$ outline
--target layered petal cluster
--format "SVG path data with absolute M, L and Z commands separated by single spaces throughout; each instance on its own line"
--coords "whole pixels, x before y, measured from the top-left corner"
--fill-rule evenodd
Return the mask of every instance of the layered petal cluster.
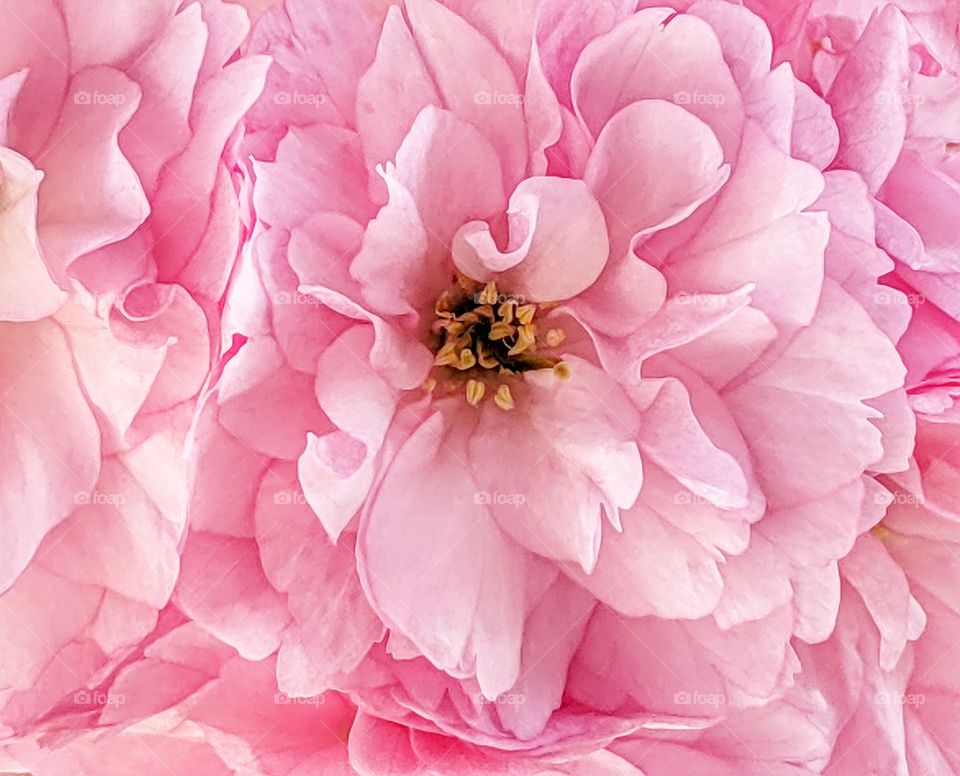
M 846 168 L 859 174 L 869 194 L 862 240 L 875 241 L 894 262 L 874 300 L 883 308 L 911 308 L 910 324 L 897 345 L 907 370 L 905 388 L 916 426 L 915 447 L 908 470 L 877 476 L 884 490 L 875 496 L 884 507 L 841 563 L 841 606 L 834 633 L 824 644 L 800 647 L 801 676 L 783 698 L 748 718 L 734 716 L 706 733 L 685 739 L 681 746 L 637 740 L 617 749 L 649 773 L 665 773 L 680 760 L 724 774 L 725 768 L 778 767 L 781 763 L 803 764 L 810 772 L 836 774 L 954 774 L 960 770 L 955 744 L 960 689 L 954 669 L 960 634 L 956 577 L 959 559 L 957 530 L 960 496 L 957 486 L 957 357 L 960 334 L 956 289 L 960 242 L 956 237 L 957 144 L 960 139 L 960 84 L 957 79 L 955 7 L 935 4 L 812 3 L 792 65 L 815 93 L 827 102 L 838 128 L 838 144 L 820 162 L 832 171 Z
M 41 719 L 66 714 L 94 718 L 99 709 L 91 694 L 155 627 L 159 611 L 169 602 L 179 571 L 179 547 L 185 532 L 187 478 L 183 449 L 197 397 L 215 357 L 221 298 L 249 221 L 239 192 L 247 185 L 236 155 L 241 116 L 261 91 L 268 61 L 259 57 L 227 65 L 249 30 L 244 10 L 217 2 L 126 2 L 108 5 L 80 0 L 0 5 L 0 436 L 0 730 L 4 737 L 28 732 Z
M 951 0 L 354 0 L 44 0 L 0 4 L 0 547 L 0 772 L 53 776 L 192 773 L 214 776 L 405 776 L 944 775 L 959 773 L 960 631 L 960 12 Z
M 637 731 L 696 730 L 778 698 L 798 680 L 801 645 L 823 642 L 834 629 L 842 586 L 838 562 L 882 515 L 890 496 L 874 477 L 908 470 L 915 429 L 897 346 L 911 316 L 905 295 L 878 282 L 895 264 L 877 245 L 871 185 L 853 165 L 830 167 L 845 136 L 824 98 L 773 59 L 771 30 L 747 8 L 703 0 L 680 11 L 621 3 L 530 2 L 522 7 L 410 0 L 379 13 L 346 0 L 320 8 L 290 0 L 257 23 L 249 50 L 274 57 L 263 96 L 247 117 L 257 223 L 251 249 L 230 288 L 224 322 L 231 353 L 195 424 L 190 530 L 175 601 L 191 618 L 252 661 L 275 655 L 279 689 L 304 698 L 332 688 L 349 694 L 386 738 L 393 724 L 416 753 L 448 735 L 479 758 L 565 757 Z M 400 753 L 379 772 L 403 772 Z

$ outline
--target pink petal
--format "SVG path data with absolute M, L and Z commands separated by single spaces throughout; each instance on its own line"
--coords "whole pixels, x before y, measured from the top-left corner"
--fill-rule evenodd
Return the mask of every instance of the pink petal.
M 270 585 L 259 563 L 256 541 L 197 531 L 192 531 L 183 550 L 181 574 L 175 593 L 176 604 L 190 617 L 215 636 L 233 647 L 247 659 L 259 660 L 271 654 L 278 648 L 282 631 L 289 618 L 283 597 Z
M 500 163 L 494 148 L 482 134 L 451 112 L 429 107 L 422 110 L 397 153 L 396 164 L 396 178 L 412 195 L 427 234 L 429 254 L 448 253 L 455 233 L 466 222 L 477 219 L 488 219 L 501 212 L 506 199 L 500 176 Z M 464 186 L 465 180 L 471 180 L 471 186 Z
M 65 23 L 58 7 L 52 0 L 41 0 L 28 6 L 11 7 L 5 5 L 0 12 L 0 28 L 8 31 L 0 58 L 0 73 L 7 75 L 27 69 L 27 79 L 7 119 L 8 136 L 3 143 L 29 158 L 36 158 L 48 140 L 61 111 L 61 100 L 67 97 L 66 91 L 70 72 L 68 63 L 70 55 Z M 43 36 L 36 35 L 35 30 L 43 30 Z
M 128 236 L 147 218 L 150 208 L 136 173 L 118 147 L 118 135 L 138 107 L 140 96 L 139 88 L 118 71 L 108 68 L 94 68 L 81 73 L 72 80 L 65 105 L 42 158 L 46 176 L 41 187 L 39 213 L 41 236 L 56 277 L 78 256 Z M 88 181 L 84 198 L 76 198 L 77 180 Z
M 719 190 L 729 177 L 729 166 L 723 163 L 723 153 L 715 135 L 709 126 L 682 108 L 662 100 L 642 100 L 619 110 L 603 127 L 588 161 L 584 179 L 601 203 L 611 231 L 614 254 L 625 251 L 630 239 L 676 224 Z M 661 173 L 666 167 L 672 171 L 666 179 Z
M 801 211 L 813 203 L 822 190 L 823 180 L 818 171 L 808 164 L 792 159 L 774 145 L 757 125 L 747 122 L 740 158 L 731 178 L 718 197 L 716 206 L 688 245 L 680 249 L 670 260 L 671 274 L 682 288 L 714 292 L 728 292 L 748 282 L 757 283 L 751 302 L 775 322 L 808 323 L 816 307 L 823 270 L 823 252 L 829 235 L 829 225 L 825 215 Z M 782 262 L 770 262 L 769 255 L 781 256 Z
M 650 380 L 642 382 L 640 391 L 633 393 L 634 400 L 644 406 L 641 417 L 638 443 L 642 452 L 693 492 L 723 509 L 739 509 L 748 504 L 748 488 L 746 479 L 735 459 L 726 452 L 716 447 L 700 425 L 691 406 L 689 396 L 681 383 L 675 380 Z
M 318 379 L 316 385 L 317 401 L 338 431 L 319 437 L 309 435 L 307 446 L 298 462 L 300 476 L 306 498 L 332 541 L 336 542 L 341 532 L 364 502 L 374 478 L 376 459 L 394 414 L 397 398 L 389 384 L 371 373 L 367 361 L 371 348 L 371 336 L 361 327 L 354 327 L 333 343 L 321 357 L 317 374 L 328 379 Z
M 3 366 L 0 382 L 0 420 L 4 438 L 0 499 L 2 560 L 0 567 L 0 591 L 8 589 L 24 569 L 45 534 L 72 512 L 81 498 L 92 490 L 100 468 L 100 435 L 93 415 L 81 391 L 63 334 L 54 324 L 45 321 L 31 324 L 2 324 L 0 362 Z
M 374 343 L 370 351 L 370 363 L 374 370 L 398 388 L 409 389 L 420 386 L 432 367 L 433 356 L 426 347 L 380 317 L 366 310 L 352 300 L 333 290 L 318 286 L 302 286 L 302 292 L 314 296 L 326 306 L 346 317 L 371 323 L 375 334 Z
M 620 21 L 626 18 L 636 10 L 636 3 L 632 0 L 544 0 L 540 5 L 537 21 L 537 42 L 542 55 L 544 73 L 556 92 L 558 98 L 564 105 L 571 106 L 570 84 L 573 71 L 581 52 L 593 39 L 608 32 Z
M 860 171 L 873 193 L 878 189 L 899 155 L 907 126 L 906 107 L 907 100 L 906 81 L 908 72 L 906 28 L 902 17 L 895 7 L 887 7 L 872 17 L 863 34 L 841 67 L 827 95 L 840 131 L 840 146 L 834 165 Z
M 219 387 L 220 421 L 227 430 L 253 450 L 272 457 L 294 460 L 303 453 L 308 431 L 318 432 L 326 429 L 328 424 L 316 405 L 311 376 L 293 371 L 285 364 L 274 341 L 266 337 L 257 337 L 248 342 L 224 368 Z
M 75 72 L 94 66 L 104 64 L 117 65 L 121 68 L 153 41 L 170 21 L 177 7 L 177 0 L 135 0 L 124 9 L 130 16 L 119 17 L 93 0 L 64 0 L 63 8 L 71 49 L 71 65 Z
M 284 632 L 278 655 L 277 675 L 281 691 L 297 697 L 309 697 L 329 688 L 338 674 L 355 668 L 373 644 L 383 636 L 384 628 L 366 601 L 357 576 L 353 542 L 347 539 L 334 549 L 301 496 L 296 472 L 290 464 L 272 467 L 263 481 L 255 512 L 257 539 L 264 571 L 273 586 L 287 596 L 287 605 L 293 619 Z
M 507 63 L 496 49 L 479 33 L 463 19 L 434 0 L 409 0 L 406 7 L 413 33 L 445 104 L 454 114 L 478 128 L 496 150 L 503 166 L 503 186 L 511 189 L 526 171 L 526 134 L 522 108 L 518 97 L 521 91 Z
M 479 489 L 463 463 L 466 459 L 465 440 L 446 427 L 441 414 L 435 414 L 413 433 L 388 470 L 362 524 L 358 542 L 358 561 L 365 588 L 386 622 L 406 634 L 436 666 L 449 672 L 475 674 L 484 695 L 491 699 L 513 686 L 519 671 L 523 611 L 522 594 L 523 554 L 504 537 L 476 495 Z
M 859 402 L 900 386 L 904 370 L 891 342 L 873 324 L 862 309 L 828 279 L 814 323 L 799 333 L 775 361 L 762 373 L 731 392 L 728 399 L 753 450 L 764 489 L 772 503 L 780 505 L 810 501 L 856 478 L 882 454 L 879 433 L 868 420 L 877 413 Z M 793 444 L 783 445 L 783 439 L 793 440 Z
M 604 127 L 618 111 L 636 101 L 647 99 L 659 99 L 680 104 L 712 128 L 728 160 L 735 158 L 743 120 L 743 107 L 740 94 L 725 62 L 718 37 L 706 22 L 690 14 L 675 14 L 671 9 L 641 9 L 610 32 L 593 40 L 583 51 L 572 77 L 573 100 L 579 115 L 594 137 L 598 137 Z
M 4 279 L 0 292 L 0 317 L 4 320 L 37 320 L 55 312 L 66 300 L 66 293 L 54 283 L 40 253 L 36 227 L 37 191 L 42 177 L 27 160 L 4 147 L 0 152 L 0 269 Z
M 399 7 L 391 5 L 384 21 L 376 56 L 372 65 L 359 81 L 356 112 L 358 125 L 367 161 L 370 166 L 393 160 L 397 151 L 421 110 L 430 105 L 443 106 L 430 73 L 417 48 Z
M 525 179 L 511 195 L 508 211 L 510 238 L 506 253 L 500 252 L 487 224 L 476 222 L 465 225 L 454 238 L 453 257 L 459 269 L 469 277 L 484 282 L 496 277 L 504 288 L 527 299 L 547 301 L 569 299 L 590 286 L 599 276 L 606 262 L 609 248 L 605 221 L 599 205 L 582 182 L 568 179 L 539 177 Z

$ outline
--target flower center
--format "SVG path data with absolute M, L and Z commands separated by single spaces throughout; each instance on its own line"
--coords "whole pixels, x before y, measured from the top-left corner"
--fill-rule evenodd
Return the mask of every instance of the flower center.
M 496 405 L 505 411 L 512 410 L 515 405 L 510 383 L 518 379 L 527 371 L 549 369 L 561 380 L 569 377 L 569 366 L 558 357 L 543 352 L 543 348 L 552 349 L 560 345 L 566 337 L 561 329 L 550 329 L 540 338 L 536 320 L 538 305 L 525 302 L 522 297 L 499 293 L 494 282 L 483 285 L 459 275 L 455 286 L 441 294 L 434 307 L 435 319 L 430 330 L 431 346 L 436 355 L 434 362 L 446 390 L 452 393 L 463 388 L 467 402 L 476 407 L 485 398 L 489 384 Z M 433 391 L 439 380 L 432 376 L 424 386 L 429 391 Z

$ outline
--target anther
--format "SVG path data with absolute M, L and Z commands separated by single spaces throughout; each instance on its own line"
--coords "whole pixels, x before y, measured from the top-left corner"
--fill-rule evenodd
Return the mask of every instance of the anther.
M 534 304 L 527 304 L 518 308 L 517 313 L 517 317 L 521 324 L 528 325 L 532 322 L 534 316 L 537 310 L 537 306 Z
M 498 296 L 496 285 L 492 280 L 483 289 L 479 296 L 479 300 L 480 304 L 488 304 L 492 305 L 496 303 Z
M 509 411 L 514 409 L 515 405 L 509 386 L 505 384 L 501 384 L 497 390 L 494 399 L 495 404 L 501 409 L 505 411 Z
M 484 382 L 473 379 L 467 381 L 465 393 L 467 402 L 472 406 L 477 406 L 484 396 L 486 387 Z
M 494 341 L 500 340 L 513 335 L 515 332 L 515 328 L 509 324 L 505 323 L 501 321 L 494 324 L 490 327 L 490 331 L 488 337 L 489 340 Z
M 545 336 L 545 341 L 549 347 L 554 348 L 560 345 L 566 339 L 565 332 L 561 329 L 549 329 Z
M 473 367 L 477 363 L 475 354 L 471 350 L 464 348 L 466 349 L 461 350 L 459 356 L 459 363 L 457 364 L 457 368 L 464 371 Z

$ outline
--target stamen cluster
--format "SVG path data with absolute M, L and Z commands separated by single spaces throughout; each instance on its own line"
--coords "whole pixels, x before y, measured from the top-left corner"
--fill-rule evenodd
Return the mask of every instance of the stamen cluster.
M 483 286 L 463 276 L 457 276 L 456 285 L 439 296 L 434 308 L 435 318 L 430 331 L 436 355 L 434 365 L 446 371 L 445 387 L 450 392 L 457 390 L 465 381 L 465 396 L 469 404 L 476 407 L 486 395 L 487 382 L 492 380 L 498 383 L 494 396 L 494 403 L 504 411 L 515 407 L 509 381 L 530 370 L 551 369 L 562 380 L 569 375 L 569 368 L 560 358 L 542 352 L 542 347 L 555 348 L 564 341 L 564 332 L 559 329 L 549 329 L 541 339 L 535 320 L 539 307 L 515 296 L 499 293 L 495 283 L 491 282 Z M 431 378 L 425 387 L 431 391 L 436 387 L 437 381 Z

